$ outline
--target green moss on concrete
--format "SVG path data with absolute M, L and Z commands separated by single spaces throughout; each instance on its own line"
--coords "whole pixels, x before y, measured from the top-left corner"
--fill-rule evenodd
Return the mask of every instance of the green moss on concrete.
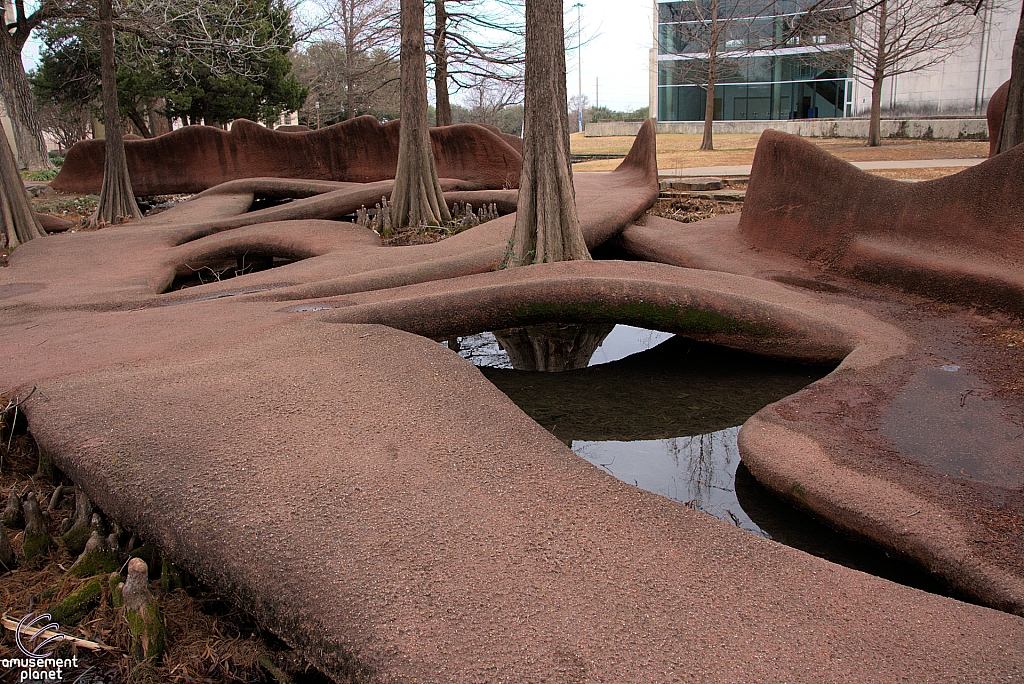
M 115 554 L 111 552 L 94 552 L 86 555 L 81 561 L 77 563 L 70 569 L 69 574 L 74 577 L 91 577 L 95 575 L 111 573 L 119 568 L 120 564 Z
M 83 527 L 73 528 L 61 537 L 61 544 L 67 551 L 69 555 L 76 556 L 82 553 L 91 534 L 92 529 L 88 525 Z
M 111 594 L 111 605 L 115 608 L 121 608 L 124 604 L 122 589 L 125 579 L 119 574 L 115 572 L 110 574 L 108 581 Z
M 51 615 L 53 620 L 63 627 L 74 625 L 84 618 L 87 613 L 98 604 L 102 593 L 101 579 L 97 577 L 89 581 L 50 610 Z
M 806 499 L 806 491 L 804 487 L 798 482 L 794 482 L 790 488 L 790 492 L 792 496 L 801 499 Z
M 768 326 L 722 315 L 716 312 L 692 307 L 662 306 L 644 302 L 636 302 L 613 305 L 600 303 L 582 303 L 560 304 L 544 302 L 520 305 L 508 313 L 521 325 L 543 321 L 586 322 L 604 321 L 637 324 L 645 327 L 684 334 L 714 335 L 719 334 L 765 337 L 772 336 L 773 332 Z
M 46 554 L 49 550 L 52 544 L 52 538 L 47 534 L 26 534 L 24 538 L 23 547 L 23 554 L 26 560 L 30 560 L 35 557 Z

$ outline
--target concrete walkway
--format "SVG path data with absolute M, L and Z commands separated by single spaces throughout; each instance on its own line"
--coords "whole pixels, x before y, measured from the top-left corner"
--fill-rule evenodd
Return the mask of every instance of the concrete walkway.
M 960 159 L 892 160 L 850 162 L 856 167 L 865 171 L 889 169 L 906 169 L 956 167 L 968 167 L 976 165 L 986 160 L 983 158 L 968 158 Z M 659 170 L 659 177 L 731 176 L 750 176 L 751 165 L 735 165 L 733 166 L 709 166 L 663 169 Z

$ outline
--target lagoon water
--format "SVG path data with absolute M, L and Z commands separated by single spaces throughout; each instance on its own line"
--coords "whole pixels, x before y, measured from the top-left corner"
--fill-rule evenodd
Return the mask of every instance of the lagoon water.
M 753 478 L 742 463 L 736 443 L 740 425 L 762 407 L 798 391 L 833 370 L 831 366 L 809 365 L 759 356 L 660 332 L 623 325 L 601 326 L 548 325 L 468 335 L 446 343 L 480 368 L 484 375 L 535 420 L 585 460 L 628 483 L 663 496 L 753 533 L 806 551 L 844 565 L 937 593 L 946 592 L 934 578 L 870 545 L 853 540 L 776 498 Z M 566 368 L 557 373 L 532 369 L 554 366 Z

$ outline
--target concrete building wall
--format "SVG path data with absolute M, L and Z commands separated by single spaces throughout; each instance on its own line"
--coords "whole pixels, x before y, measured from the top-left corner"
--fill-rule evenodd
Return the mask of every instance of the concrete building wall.
M 994 91 L 1010 77 L 1012 47 L 1021 13 L 1021 0 L 1010 0 L 996 11 L 985 10 L 979 18 L 979 29 L 968 46 L 932 68 L 887 79 L 883 84 L 883 109 L 898 114 L 983 115 L 989 99 Z M 854 95 L 854 116 L 866 116 L 870 113 L 871 84 L 858 78 Z
M 992 93 L 1010 77 L 1012 46 L 1021 14 L 1022 0 L 1006 0 L 996 11 L 984 10 L 979 17 L 977 33 L 965 48 L 929 69 L 886 79 L 883 85 L 883 111 L 900 118 L 916 116 L 983 116 Z M 853 116 L 868 116 L 871 104 L 871 84 L 855 73 L 852 109 Z M 650 98 L 652 116 L 658 116 L 657 51 L 655 47 Z M 652 44 L 657 46 L 657 21 L 654 22 Z

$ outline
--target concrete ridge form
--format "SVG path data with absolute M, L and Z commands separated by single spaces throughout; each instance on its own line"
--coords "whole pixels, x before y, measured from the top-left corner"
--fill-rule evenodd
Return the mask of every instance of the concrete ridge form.
M 278 132 L 244 119 L 234 121 L 229 132 L 212 126 L 191 125 L 150 139 L 125 140 L 125 152 L 134 192 L 139 196 L 199 192 L 235 179 L 266 177 L 366 183 L 393 179 L 397 163 L 400 119 L 381 124 L 374 116 L 364 115 L 320 129 L 297 132 Z M 439 176 L 477 182 L 481 188 L 499 189 L 517 187 L 521 161 L 521 148 L 512 137 L 478 124 L 460 124 L 429 129 Z M 62 192 L 99 193 L 102 184 L 105 139 L 82 140 L 71 148 L 57 177 L 51 183 L 51 187 Z
M 937 347 L 958 345 L 969 314 L 949 306 L 927 308 L 946 291 L 908 295 L 864 282 L 854 265 L 897 272 L 906 254 L 932 265 L 943 250 L 978 269 L 998 262 L 1012 280 L 1021 268 L 1006 261 L 1019 255 L 1019 148 L 941 182 L 884 183 L 792 136 L 766 131 L 758 149 L 744 213 L 686 225 L 646 213 L 659 196 L 654 124 L 650 120 L 617 171 L 574 175 L 580 225 L 588 246 L 624 257 L 498 269 L 516 218 L 511 212 L 433 243 L 388 248 L 374 231 L 343 219 L 391 191 L 392 180 L 242 178 L 220 185 L 153 217 L 100 230 L 39 238 L 17 248 L 0 272 L 0 388 L 29 399 L 21 405 L 40 448 L 111 518 L 245 610 L 335 681 L 371 684 L 494 682 L 917 682 L 986 684 L 1024 677 L 1024 541 L 1015 532 L 1024 512 L 1021 495 L 998 482 L 934 470 L 881 428 L 921 371 L 944 374 Z M 992 609 L 890 582 L 777 543 L 617 478 L 580 457 L 520 409 L 477 368 L 437 340 L 538 321 L 622 322 L 798 362 L 829 363 L 833 372 L 757 412 L 740 431 L 740 453 L 758 477 L 785 498 L 923 564 Z M 437 139 L 454 175 L 442 181 L 446 195 L 514 208 L 514 193 L 475 167 L 481 154 L 513 146 L 485 128 Z M 1024 473 L 1020 453 L 990 450 L 982 433 L 979 460 L 1004 458 L 1011 474 Z M 915 429 L 940 412 L 911 402 L 907 419 Z M 389 154 L 390 129 L 355 120 Z M 316 131 L 273 134 L 283 147 L 310 140 Z M 977 286 L 963 292 L 992 307 L 1005 303 Z M 996 395 L 975 405 L 1004 419 Z M 943 379 L 970 380 L 968 360 Z

